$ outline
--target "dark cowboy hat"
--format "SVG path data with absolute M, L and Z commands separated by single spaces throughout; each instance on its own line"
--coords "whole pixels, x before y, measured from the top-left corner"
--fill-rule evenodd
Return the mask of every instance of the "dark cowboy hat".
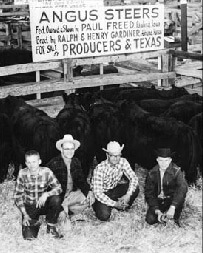
M 160 148 L 156 150 L 155 151 L 156 155 L 159 157 L 167 158 L 168 157 L 173 157 L 175 153 L 176 152 L 171 152 L 171 149 L 169 148 Z

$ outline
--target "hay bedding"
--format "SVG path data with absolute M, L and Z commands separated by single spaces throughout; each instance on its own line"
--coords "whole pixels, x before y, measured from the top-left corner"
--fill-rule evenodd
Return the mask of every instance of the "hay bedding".
M 21 216 L 13 201 L 13 191 L 16 183 L 12 181 L 7 181 L 0 185 L 0 253 L 94 253 L 126 253 L 124 252 L 133 253 L 199 253 L 202 251 L 202 196 L 202 186 L 198 189 L 194 187 L 190 187 L 187 197 L 185 208 L 182 214 L 181 225 L 180 229 L 172 223 L 165 225 L 158 225 L 150 226 L 145 222 L 146 204 L 144 203 L 143 190 L 145 170 L 141 168 L 137 167 L 136 172 L 139 178 L 141 189 L 139 196 L 131 209 L 127 212 L 119 212 L 113 209 L 111 218 L 111 222 L 101 222 L 97 220 L 92 209 L 86 210 L 84 214 L 87 221 L 83 222 L 76 221 L 71 223 L 72 228 L 71 231 L 67 232 L 64 239 L 58 240 L 52 238 L 46 234 L 46 225 L 42 215 L 42 225 L 37 239 L 33 241 L 27 241 L 22 239 L 21 230 Z

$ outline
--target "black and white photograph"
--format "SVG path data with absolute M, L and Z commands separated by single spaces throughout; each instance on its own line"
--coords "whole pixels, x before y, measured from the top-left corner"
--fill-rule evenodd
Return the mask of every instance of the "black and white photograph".
M 202 38 L 202 0 L 0 0 L 0 253 L 202 253 L 202 187 L 203 143 L 202 114 L 203 104 L 202 91 L 203 61 Z

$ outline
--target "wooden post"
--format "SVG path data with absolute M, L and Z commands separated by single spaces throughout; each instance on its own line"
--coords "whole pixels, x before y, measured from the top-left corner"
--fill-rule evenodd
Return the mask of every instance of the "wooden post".
M 64 82 L 67 81 L 67 73 L 68 69 L 67 64 L 67 59 L 64 59 L 63 62 L 63 66 L 64 78 Z
M 183 51 L 187 51 L 187 0 L 181 0 L 181 48 Z
M 22 35 L 22 25 L 20 24 L 16 24 L 17 38 L 18 46 L 21 50 L 23 46 Z
M 103 63 L 100 63 L 100 75 L 103 75 Z M 103 90 L 105 88 L 102 86 L 100 86 L 100 90 Z
M 170 66 L 172 66 L 172 64 L 170 64 L 170 56 L 167 54 L 163 55 L 162 54 L 159 58 L 158 56 L 158 67 L 159 71 L 161 69 L 162 72 L 169 72 L 170 70 Z M 167 79 L 160 79 L 162 80 L 158 80 L 158 86 L 161 87 L 169 87 L 169 80 Z
M 195 26 L 195 13 L 193 13 L 192 16 L 192 28 L 190 33 L 191 37 L 191 41 L 190 39 L 192 45 L 196 44 L 195 43 L 195 35 L 196 31 Z
M 169 54 L 169 70 L 170 72 L 174 72 L 175 71 L 175 67 L 177 58 L 172 54 Z M 169 78 L 169 83 L 170 85 L 175 84 L 175 78 L 171 78 L 170 80 Z
M 11 28 L 10 23 L 6 23 L 8 24 L 5 24 L 6 35 L 8 36 L 7 43 L 8 46 L 12 45 L 11 44 Z
M 36 72 L 36 82 L 40 82 L 40 72 L 38 69 Z M 41 93 L 36 93 L 36 97 L 37 99 L 41 99 Z
M 72 81 L 73 79 L 73 75 L 72 60 L 70 59 L 64 59 L 64 82 L 68 81 Z M 75 91 L 75 89 L 68 89 L 64 91 L 68 94 L 76 92 Z
M 161 70 L 162 68 L 162 56 L 158 56 L 158 70 Z M 161 83 L 162 83 L 161 79 L 158 79 L 158 87 L 161 87 Z

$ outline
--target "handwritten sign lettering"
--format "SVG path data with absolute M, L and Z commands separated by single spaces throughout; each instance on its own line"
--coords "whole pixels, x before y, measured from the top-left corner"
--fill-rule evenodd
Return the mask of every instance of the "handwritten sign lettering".
M 29 0 L 14 0 L 14 5 L 28 5 L 29 4 Z
M 82 8 L 42 8 L 31 6 L 30 10 L 31 26 L 31 32 L 33 56 L 33 61 L 41 61 L 53 59 L 76 58 L 95 56 L 138 52 L 142 51 L 163 49 L 164 45 L 164 10 L 162 5 L 140 5 L 134 6 L 121 6 Z
M 60 7 L 79 8 L 85 7 L 102 6 L 104 5 L 103 0 L 14 0 L 14 4 L 17 5 L 25 5 L 32 4 L 39 7 L 47 7 L 45 8 L 51 7 L 55 7 L 53 8 Z

